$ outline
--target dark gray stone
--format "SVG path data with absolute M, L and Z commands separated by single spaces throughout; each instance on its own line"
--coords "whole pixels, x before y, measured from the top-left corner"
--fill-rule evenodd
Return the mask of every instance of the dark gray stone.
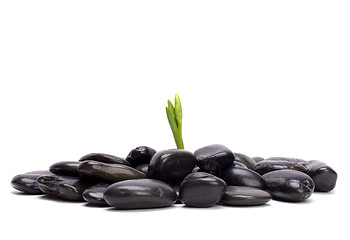
M 51 171 L 43 170 L 41 171 L 33 171 L 22 174 L 17 175 L 12 178 L 11 183 L 12 187 L 24 193 L 29 194 L 43 194 L 43 193 L 39 188 L 37 182 L 37 180 L 40 176 L 45 175 L 52 175 Z
M 196 158 L 191 152 L 179 149 L 174 150 L 166 150 L 158 152 L 153 156 L 149 165 L 148 170 L 148 176 L 151 178 L 158 179 L 162 181 L 170 183 L 174 183 L 179 181 L 183 179 L 194 169 L 196 162 Z
M 132 167 L 135 167 L 141 164 L 149 164 L 153 156 L 156 152 L 155 150 L 149 147 L 145 146 L 140 146 L 130 151 L 130 152 L 126 158 L 126 160 L 130 163 Z
M 58 175 L 64 175 L 75 176 L 79 176 L 78 165 L 79 167 L 80 162 L 76 161 L 60 161 L 62 162 L 58 162 L 51 165 L 49 169 L 50 171 L 51 172 Z
M 248 156 L 244 154 L 238 153 L 234 153 L 235 156 L 236 154 L 235 161 L 235 162 L 239 162 L 246 166 L 247 168 L 252 169 L 254 170 L 255 168 L 256 163 L 253 159 Z
M 266 183 L 266 190 L 271 194 L 273 198 L 283 201 L 299 202 L 309 198 L 314 190 L 314 183 L 310 176 L 302 172 L 294 170 L 278 170 L 267 173 L 262 176 Z
M 194 154 L 197 160 L 197 164 L 199 168 L 205 172 L 207 172 L 216 175 L 220 174 L 222 170 L 230 166 L 234 162 L 235 158 L 235 157 L 231 150 L 224 146 L 219 144 L 214 144 L 199 149 L 194 152 Z
M 111 184 L 101 183 L 92 186 L 88 188 L 83 192 L 83 196 L 84 200 L 93 205 L 105 207 L 103 206 L 109 206 L 104 199 L 103 195 L 106 190 L 110 185 Z
M 148 172 L 148 168 L 149 164 L 145 163 L 146 164 L 141 164 L 135 167 L 135 169 L 136 169 L 146 174 L 147 176 Z
M 104 194 L 104 199 L 109 205 L 114 207 L 118 209 L 131 209 L 154 208 L 167 207 L 172 205 L 176 200 L 177 195 L 175 191 L 167 184 L 161 181 L 154 179 L 135 179 L 133 180 L 127 180 L 115 183 L 108 187 Z
M 78 167 L 80 175 L 85 179 L 97 180 L 112 183 L 125 180 L 131 179 L 146 178 L 146 174 L 131 167 L 121 164 L 112 164 L 94 161 L 82 161 Z
M 314 160 L 310 160 L 312 161 L 307 161 L 305 165 L 307 169 L 307 174 L 313 179 L 315 186 L 315 191 L 324 192 L 328 192 L 334 189 L 336 184 L 337 178 L 337 173 L 330 167 L 326 164 L 320 161 Z
M 226 184 L 223 180 L 211 174 L 204 172 L 195 172 L 197 173 L 192 173 L 187 176 L 183 181 L 180 186 L 179 193 L 180 200 L 187 206 L 192 207 L 210 207 L 214 205 L 219 202 L 222 198 L 225 192 Z
M 272 158 L 268 158 L 257 163 L 254 170 L 260 174 L 262 175 L 269 172 L 279 170 L 285 170 L 287 169 L 300 171 L 305 173 L 307 170 L 305 166 L 305 161 L 301 159 L 293 158 L 278 157 L 274 157 Z
M 271 200 L 272 196 L 267 192 L 257 188 L 242 186 L 227 186 L 226 189 L 224 196 L 221 201 L 222 204 L 230 206 L 251 206 L 262 205 L 266 203 Z
M 249 169 L 236 166 L 232 166 L 230 167 L 225 169 L 221 175 L 220 176 L 226 183 L 227 185 L 236 186 L 248 186 L 263 189 L 265 188 L 265 183 L 261 176 L 261 175 L 254 171 Z
M 91 153 L 86 155 L 85 155 L 78 160 L 81 162 L 91 160 L 104 163 L 121 164 L 125 165 L 130 166 L 130 163 L 124 159 L 113 155 L 101 153 Z

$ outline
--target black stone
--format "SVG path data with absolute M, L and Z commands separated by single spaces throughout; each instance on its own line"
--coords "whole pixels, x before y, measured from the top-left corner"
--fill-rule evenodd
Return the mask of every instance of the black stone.
M 224 196 L 220 202 L 221 203 L 225 205 L 232 206 L 251 206 L 262 205 L 266 203 L 271 200 L 272 196 L 267 192 L 257 188 L 242 186 L 227 186 L 226 189 Z
M 194 152 L 194 154 L 197 160 L 197 164 L 199 168 L 205 172 L 212 173 L 210 174 L 218 175 L 221 171 L 227 167 L 228 167 L 233 163 L 235 158 L 234 155 L 231 150 L 224 146 L 219 144 L 214 144 L 199 149 Z
M 161 181 L 154 179 L 136 179 L 132 180 L 127 180 L 115 183 L 108 187 L 104 194 L 104 199 L 109 205 L 118 209 L 131 209 L 154 208 L 167 207 L 172 205 L 176 200 L 177 195 L 173 188 L 167 184 Z
M 106 202 L 103 197 L 103 195 L 106 190 L 110 185 L 111 184 L 101 183 L 92 186 L 88 188 L 83 192 L 83 196 L 84 200 L 93 205 L 100 206 L 109 206 Z
M 141 164 L 148 164 L 151 160 L 151 159 L 156 152 L 155 150 L 149 147 L 145 146 L 140 146 L 130 151 L 130 152 L 126 158 L 126 160 L 130 163 L 132 167 L 135 167 Z
M 112 164 L 94 161 L 84 161 L 80 163 L 78 168 L 80 175 L 85 179 L 98 180 L 112 183 L 116 182 L 131 179 L 144 178 L 148 177 L 144 173 L 133 168 L 122 164 Z
M 86 155 L 85 155 L 78 160 L 81 162 L 91 160 L 104 163 L 122 164 L 125 165 L 130 166 L 130 163 L 124 159 L 116 156 L 102 153 L 91 153 Z
M 307 174 L 313 179 L 315 186 L 315 191 L 324 192 L 328 192 L 334 189 L 336 184 L 337 178 L 337 173 L 330 167 L 326 164 L 320 161 L 315 160 L 311 160 L 306 162 Z
M 260 174 L 250 169 L 240 167 L 236 166 L 232 166 L 230 167 L 225 169 L 221 175 L 220 176 L 226 183 L 227 185 L 236 186 L 248 186 L 263 189 L 265 188 L 265 183 Z
M 248 156 L 244 154 L 239 153 L 235 153 L 233 154 L 237 157 L 235 157 L 235 162 L 239 162 L 246 166 L 247 168 L 252 169 L 254 170 L 255 168 L 256 163 L 253 159 Z
M 153 156 L 149 165 L 148 170 L 148 176 L 151 178 L 158 179 L 162 181 L 172 183 L 177 182 L 181 180 L 187 176 L 194 168 L 196 163 L 196 158 L 191 152 L 179 149 L 175 150 L 166 150 L 158 152 Z
M 82 194 L 86 189 L 92 185 L 90 182 L 87 182 L 77 177 L 69 176 L 50 175 L 40 176 L 37 180 L 38 184 L 41 191 L 51 196 L 70 201 L 79 201 L 83 200 Z
M 293 158 L 278 157 L 274 157 L 272 158 L 268 158 L 257 163 L 254 170 L 260 174 L 262 175 L 269 172 L 279 170 L 287 170 L 285 169 L 295 170 L 303 172 L 307 172 L 307 168 L 305 166 L 305 161 L 301 159 Z
M 29 194 L 43 194 L 43 193 L 39 188 L 37 182 L 37 180 L 40 176 L 44 175 L 48 175 L 52 174 L 51 172 L 46 170 L 41 170 L 43 171 L 33 171 L 22 174 L 17 175 L 12 178 L 11 183 L 12 187 L 24 193 Z
M 262 176 L 266 183 L 266 190 L 271 194 L 273 198 L 278 200 L 285 201 L 297 202 L 302 201 L 310 197 L 314 190 L 314 183 L 310 176 L 302 172 L 294 170 L 278 170 L 267 173 Z
M 62 162 L 58 162 L 51 165 L 49 169 L 50 171 L 51 172 L 58 175 L 64 175 L 75 176 L 79 176 L 78 165 L 79 167 L 80 162 L 76 161 L 60 161 Z
M 192 207 L 210 207 L 214 205 L 219 202 L 222 198 L 225 192 L 226 184 L 223 180 L 211 174 L 204 172 L 199 172 L 195 173 L 190 173 L 183 181 L 180 186 L 179 193 L 180 200 L 187 206 Z
M 136 169 L 146 174 L 147 176 L 148 172 L 148 168 L 149 164 L 145 163 L 146 164 L 141 164 L 135 167 L 135 169 Z
M 257 163 L 265 159 L 262 157 L 252 157 L 253 160 Z

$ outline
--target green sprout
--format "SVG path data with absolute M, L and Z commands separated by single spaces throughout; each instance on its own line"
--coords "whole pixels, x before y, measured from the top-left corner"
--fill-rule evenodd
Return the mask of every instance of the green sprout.
M 168 105 L 166 108 L 166 112 L 169 123 L 178 149 L 184 149 L 184 146 L 182 136 L 182 109 L 180 100 L 178 94 L 175 94 L 175 108 L 170 100 L 168 100 Z

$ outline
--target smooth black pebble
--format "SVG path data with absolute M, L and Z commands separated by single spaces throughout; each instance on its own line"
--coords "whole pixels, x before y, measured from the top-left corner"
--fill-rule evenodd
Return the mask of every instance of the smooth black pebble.
M 71 201 L 79 201 L 83 200 L 82 194 L 86 189 L 92 185 L 92 184 L 81 179 L 77 177 L 69 176 L 50 175 L 40 176 L 37 180 L 38 184 L 41 191 L 51 196 L 56 197 L 60 199 Z
M 195 172 L 197 173 L 192 173 L 187 176 L 183 181 L 180 186 L 179 193 L 179 198 L 186 206 L 191 207 L 210 207 L 214 205 L 219 202 L 222 198 L 225 192 L 226 184 L 223 180 L 211 174 L 204 172 Z
M 235 162 L 239 162 L 246 166 L 247 168 L 252 169 L 254 170 L 255 168 L 256 163 L 253 159 L 248 156 L 244 154 L 238 153 L 234 153 L 235 157 Z
M 83 196 L 84 200 L 93 205 L 100 206 L 109 206 L 104 199 L 103 195 L 106 190 L 110 185 L 111 184 L 101 183 L 92 186 L 88 188 L 83 192 Z
M 130 152 L 126 158 L 126 160 L 130 163 L 132 167 L 135 167 L 141 164 L 148 164 L 151 160 L 153 156 L 156 152 L 154 149 L 146 146 L 140 146 L 130 151 Z
M 33 171 L 22 174 L 17 175 L 12 178 L 11 183 L 12 187 L 24 193 L 29 194 L 43 194 L 43 193 L 39 188 L 37 182 L 37 180 L 40 176 L 53 174 L 51 172 L 46 170 L 41 170 L 43 171 Z
M 130 163 L 124 159 L 113 155 L 101 153 L 91 153 L 86 155 L 85 155 L 78 160 L 81 162 L 91 160 L 104 163 L 121 164 L 125 165 L 130 166 Z
M 272 196 L 267 192 L 257 188 L 242 186 L 227 186 L 226 189 L 224 196 L 220 202 L 221 203 L 225 205 L 232 206 L 254 206 L 261 205 L 265 204 L 272 199 Z
M 266 186 L 266 190 L 271 194 L 273 198 L 283 201 L 299 202 L 308 199 L 314 191 L 314 183 L 310 176 L 302 172 L 294 170 L 279 170 L 275 171 L 272 171 L 261 176 L 265 180 Z
M 324 192 L 328 192 L 334 189 L 336 184 L 337 178 L 337 173 L 330 167 L 326 164 L 320 161 L 315 160 L 311 160 L 306 163 L 307 173 L 313 180 L 315 185 L 315 191 Z
M 215 144 L 207 146 L 206 146 L 195 151 L 194 154 L 197 160 L 197 164 L 199 168 L 205 172 L 207 172 L 215 175 L 219 174 L 222 170 L 231 165 L 234 161 L 235 157 L 231 150 L 224 146 L 219 144 Z
M 64 175 L 75 176 L 79 176 L 78 165 L 79 167 L 80 162 L 76 161 L 60 161 L 62 162 L 58 162 L 51 165 L 49 169 L 50 171 L 51 172 L 58 175 Z
M 151 178 L 158 179 L 162 181 L 172 183 L 177 182 L 184 179 L 194 168 L 196 163 L 196 159 L 194 155 L 190 152 L 185 150 L 178 149 L 174 150 L 166 150 L 158 152 L 153 156 L 148 167 L 148 176 Z
M 265 188 L 265 183 L 260 174 L 250 169 L 244 168 L 237 166 L 233 166 L 226 168 L 220 176 L 226 183 L 227 185 L 236 186 L 248 186 L 263 189 Z
M 80 175 L 85 179 L 104 181 L 112 183 L 125 180 L 131 179 L 146 178 L 146 174 L 131 167 L 126 165 L 120 164 L 112 164 L 94 161 L 85 161 L 80 163 L 79 167 L 78 167 Z
M 300 171 L 303 172 L 307 172 L 307 168 L 305 166 L 305 161 L 301 159 L 294 158 L 278 157 L 271 157 L 273 158 L 268 158 L 257 163 L 254 170 L 260 174 L 262 175 L 266 173 L 278 170 L 287 170 L 287 169 Z
M 176 193 L 172 187 L 165 183 L 161 181 L 154 179 L 136 179 L 132 180 L 127 180 L 112 184 L 112 185 L 107 188 L 104 194 L 104 199 L 109 205 L 118 209 L 132 209 L 155 208 L 166 207 L 170 206 L 175 202 L 177 197 Z

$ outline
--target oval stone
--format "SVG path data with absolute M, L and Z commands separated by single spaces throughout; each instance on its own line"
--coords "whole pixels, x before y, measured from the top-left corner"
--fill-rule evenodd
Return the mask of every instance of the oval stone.
M 307 172 L 307 170 L 305 166 L 305 161 L 300 159 L 292 158 L 278 157 L 274 157 L 272 158 L 268 158 L 257 163 L 254 170 L 257 172 L 262 175 L 266 173 L 278 170 L 287 170 L 285 169 L 295 170 L 303 172 Z
M 104 181 L 112 183 L 125 180 L 131 179 L 146 178 L 146 174 L 131 167 L 121 164 L 112 164 L 94 161 L 85 161 L 81 162 L 78 168 L 80 174 L 83 178 L 87 179 Z
M 328 192 L 334 189 L 336 184 L 337 178 L 337 173 L 330 167 L 326 164 L 320 161 L 314 160 L 307 161 L 305 165 L 307 169 L 307 174 L 313 179 L 315 186 L 315 191 L 324 192 Z
M 262 157 L 252 157 L 253 160 L 257 163 L 265 159 Z
M 181 201 L 187 206 L 192 207 L 210 207 L 214 205 L 219 202 L 222 198 L 225 192 L 226 184 L 223 180 L 211 174 L 204 172 L 195 172 L 197 173 L 192 173 L 187 176 L 183 181 L 180 186 L 179 193 L 179 197 Z
M 87 188 L 91 186 L 91 183 L 84 181 L 79 178 L 71 176 L 48 175 L 37 178 L 38 185 L 41 191 L 51 196 L 70 201 L 79 201 L 83 200 L 82 194 Z
M 132 167 L 135 167 L 141 164 L 148 164 L 151 160 L 153 156 L 156 152 L 155 150 L 149 147 L 145 146 L 140 146 L 130 151 L 130 152 L 126 158 L 126 160 L 130 163 Z
M 154 179 L 135 179 L 133 180 L 127 180 L 115 183 L 108 187 L 104 194 L 104 199 L 109 205 L 118 209 L 131 209 L 154 208 L 167 207 L 172 205 L 176 200 L 176 192 L 167 184 L 161 181 Z
M 58 175 L 64 175 L 75 176 L 79 176 L 78 165 L 79 167 L 80 162 L 76 161 L 60 161 L 62 162 L 58 162 L 51 165 L 49 169 L 50 171 L 51 172 Z
M 187 176 L 194 168 L 196 163 L 196 159 L 194 155 L 190 152 L 185 150 L 177 149 L 175 150 L 166 150 L 158 152 L 153 156 L 149 165 L 148 170 L 148 176 L 151 178 L 158 179 L 165 182 L 177 182 L 181 180 Z
M 101 183 L 92 186 L 88 188 L 83 192 L 83 196 L 84 200 L 93 205 L 100 206 L 109 206 L 104 199 L 103 195 L 106 190 L 110 185 L 111 184 Z
M 22 174 L 17 175 L 12 178 L 11 183 L 12 187 L 24 193 L 29 194 L 43 194 L 43 192 L 39 189 L 38 185 L 37 180 L 40 176 L 53 174 L 51 172 L 46 170 L 41 170 L 43 171 L 33 171 Z
M 221 175 L 220 176 L 226 183 L 227 185 L 236 186 L 248 186 L 263 189 L 265 188 L 265 183 L 261 176 L 261 175 L 250 169 L 244 168 L 237 166 L 232 166 L 230 167 L 225 169 Z
M 206 146 L 195 151 L 194 154 L 197 160 L 197 164 L 200 169 L 204 171 L 215 175 L 219 174 L 222 170 L 231 165 L 234 161 L 235 157 L 231 150 L 224 146 L 220 144 L 214 144 L 212 145 Z
M 271 194 L 273 198 L 284 201 L 288 201 L 297 202 L 302 201 L 310 197 L 314 190 L 314 183 L 310 176 L 302 172 L 294 170 L 278 170 L 267 173 L 262 176 L 266 183 L 266 190 Z
M 149 164 L 145 163 L 146 164 L 141 164 L 135 167 L 135 169 L 136 169 L 146 174 L 147 176 L 148 172 L 148 168 Z
M 130 166 L 130 163 L 124 159 L 113 155 L 101 153 L 91 153 L 86 155 L 85 155 L 78 160 L 81 162 L 91 160 L 104 163 L 121 164 L 125 165 Z
M 266 203 L 272 199 L 271 195 L 267 192 L 257 188 L 242 186 L 227 186 L 226 189 L 224 196 L 220 202 L 221 203 L 225 205 L 232 206 L 251 206 L 262 205 Z
M 239 162 L 245 165 L 247 168 L 252 169 L 254 170 L 255 168 L 256 163 L 253 159 L 248 156 L 244 154 L 239 153 L 235 153 L 233 154 L 237 157 L 235 157 L 235 162 Z

